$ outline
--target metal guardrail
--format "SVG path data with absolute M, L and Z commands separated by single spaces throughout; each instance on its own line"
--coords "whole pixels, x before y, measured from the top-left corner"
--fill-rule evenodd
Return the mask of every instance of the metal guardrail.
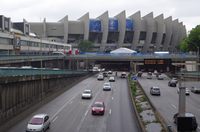
M 21 76 L 30 76 L 45 75 L 65 75 L 84 74 L 89 73 L 86 71 L 75 71 L 65 70 L 53 69 L 37 68 L 38 69 L 34 68 L 25 69 L 23 68 L 0 68 L 0 77 Z

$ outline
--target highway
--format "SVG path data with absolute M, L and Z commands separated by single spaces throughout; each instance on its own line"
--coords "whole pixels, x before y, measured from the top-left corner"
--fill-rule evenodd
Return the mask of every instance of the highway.
M 50 115 L 51 120 L 51 124 L 50 128 L 47 132 L 124 132 L 138 132 L 140 131 L 137 123 L 137 119 L 134 114 L 134 110 L 130 101 L 127 85 L 126 79 L 122 79 L 117 77 L 115 82 L 111 82 L 112 87 L 112 91 L 103 91 L 103 83 L 109 79 L 107 78 L 102 81 L 97 81 L 96 75 L 93 76 L 82 81 L 50 102 L 41 107 L 40 108 L 8 130 L 8 132 L 20 132 L 25 131 L 27 123 L 33 115 L 40 113 L 46 113 Z M 106 110 L 104 116 L 95 116 L 91 115 L 91 106 L 95 101 L 104 101 Z M 81 94 L 84 89 L 91 89 L 93 92 L 93 98 L 90 100 L 85 100 L 81 99 Z
M 175 129 L 176 129 L 176 125 L 173 122 L 173 115 L 178 112 L 178 100 L 179 96 L 177 93 L 178 84 L 176 88 L 174 87 L 169 87 L 168 84 L 169 78 L 166 77 L 164 80 L 157 80 L 155 76 L 154 75 L 153 79 L 146 79 L 146 74 L 144 74 L 143 77 L 138 79 L 145 92 L 153 104 L 165 120 L 166 121 L 168 125 L 170 125 Z M 189 96 L 186 96 L 186 112 L 188 112 L 192 113 L 196 116 L 198 124 L 199 124 L 197 131 L 199 132 L 200 130 L 200 107 L 200 102 L 199 97 L 200 99 L 200 94 L 196 94 L 191 92 Z M 150 95 L 150 87 L 152 86 L 156 86 L 160 87 L 161 92 L 161 96 L 154 96 Z M 190 87 L 194 84 L 194 86 L 197 85 L 199 85 L 199 82 L 183 82 L 183 86 Z

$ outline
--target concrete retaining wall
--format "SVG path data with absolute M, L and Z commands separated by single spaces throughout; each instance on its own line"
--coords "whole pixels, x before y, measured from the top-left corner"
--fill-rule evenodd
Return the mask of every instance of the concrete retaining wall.
M 14 78 L 16 77 L 10 78 L 1 78 L 0 85 L 0 125 L 1 125 L 18 114 L 25 110 L 42 101 L 47 97 L 53 94 L 64 89 L 65 90 L 69 89 L 72 85 L 73 84 L 79 82 L 83 76 L 84 75 L 74 76 L 76 75 L 69 77 L 63 77 L 59 76 L 49 77 L 46 76 L 42 77 L 28 77 Z

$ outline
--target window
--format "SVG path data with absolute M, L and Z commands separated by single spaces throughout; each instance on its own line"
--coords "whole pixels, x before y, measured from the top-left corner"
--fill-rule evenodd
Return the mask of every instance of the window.
M 49 118 L 49 116 L 46 116 L 44 120 L 44 122 L 47 122 Z
M 151 43 L 154 44 L 156 43 L 157 35 L 156 31 L 155 33 L 154 31 L 152 35 Z
M 0 36 L 0 44 L 12 45 L 12 40 L 9 38 L 1 38 Z
M 141 30 L 139 40 L 146 40 L 146 32 L 142 31 Z

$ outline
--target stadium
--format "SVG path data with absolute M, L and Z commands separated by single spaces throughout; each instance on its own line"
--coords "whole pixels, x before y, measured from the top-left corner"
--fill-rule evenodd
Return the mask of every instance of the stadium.
M 122 47 L 128 48 L 139 52 L 146 53 L 150 53 L 156 51 L 163 51 L 176 52 L 178 51 L 177 47 L 182 39 L 186 36 L 186 30 L 185 25 L 177 19 L 172 20 L 172 16 L 165 18 L 163 14 L 158 16 L 154 17 L 152 12 L 144 16 L 141 16 L 141 12 L 139 11 L 128 17 L 127 18 L 125 10 L 113 17 L 110 17 L 108 11 L 95 18 L 90 18 L 89 13 L 85 14 L 77 20 L 75 21 L 68 20 L 68 16 L 66 16 L 60 20 L 56 22 L 47 22 L 45 18 L 43 22 L 27 22 L 24 18 L 23 22 L 11 22 L 8 27 L 12 28 L 16 30 L 20 30 L 24 35 L 28 36 L 33 33 L 36 37 L 47 40 L 51 42 L 64 43 L 68 44 L 72 46 L 72 48 L 77 48 L 79 43 L 83 40 L 88 40 L 94 43 L 93 47 L 93 51 L 102 52 L 109 50 L 113 50 Z M 0 24 L 4 27 L 3 21 L 8 19 L 2 19 Z M 11 20 L 8 18 L 9 22 Z M 2 29 L 6 29 L 5 27 Z

